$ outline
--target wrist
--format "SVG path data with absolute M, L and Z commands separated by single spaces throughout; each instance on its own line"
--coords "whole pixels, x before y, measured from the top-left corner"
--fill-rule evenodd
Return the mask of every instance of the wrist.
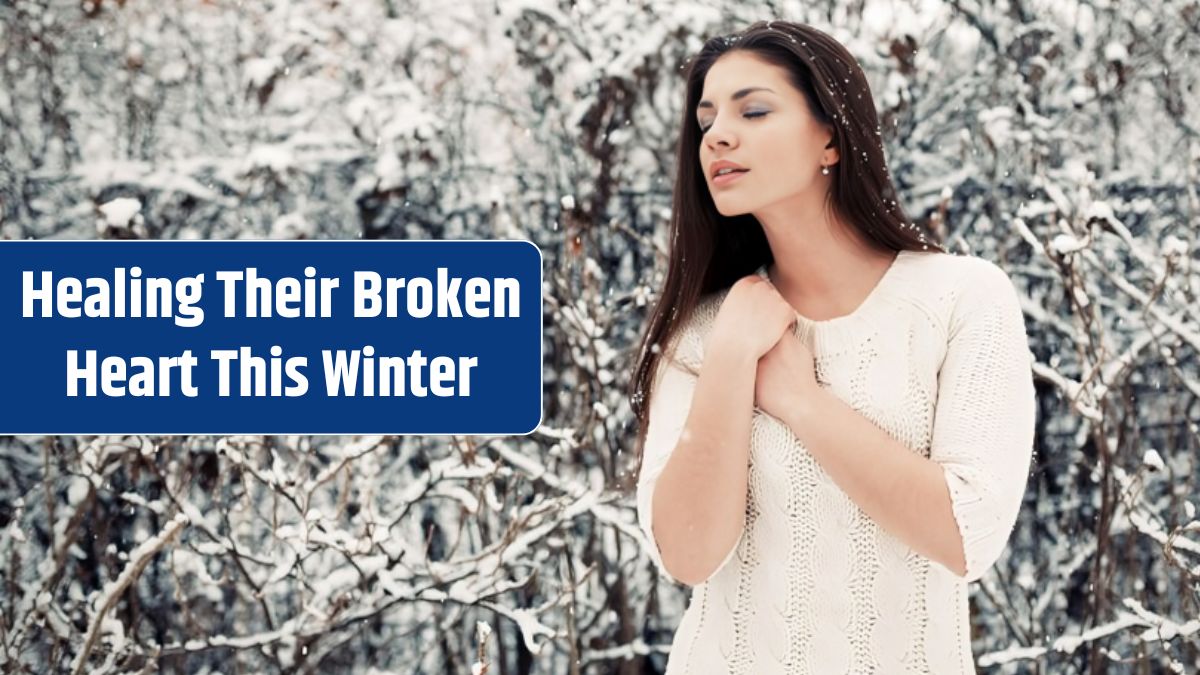
M 758 357 L 747 347 L 741 341 L 728 339 L 716 334 L 710 334 L 704 345 L 703 356 L 704 361 L 707 362 L 711 359 L 723 361 L 738 366 L 748 366 L 757 364 Z
M 797 432 L 797 436 L 802 438 L 804 431 L 819 423 L 822 418 L 824 407 L 831 394 L 820 386 L 816 386 L 806 391 L 798 391 L 793 395 L 792 399 L 786 407 L 789 417 L 787 421 L 788 426 Z

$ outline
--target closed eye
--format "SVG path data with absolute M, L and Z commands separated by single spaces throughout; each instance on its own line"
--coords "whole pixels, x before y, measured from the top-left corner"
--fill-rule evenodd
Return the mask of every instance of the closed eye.
M 743 117 L 749 119 L 765 117 L 768 113 L 767 111 L 752 111 L 752 112 L 743 113 Z M 701 131 L 702 135 L 706 133 L 711 128 L 711 124 L 707 127 L 701 127 Z

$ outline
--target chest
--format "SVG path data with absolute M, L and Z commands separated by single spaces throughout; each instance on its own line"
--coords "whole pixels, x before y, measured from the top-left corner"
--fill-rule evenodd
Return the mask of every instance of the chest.
M 867 327 L 857 326 L 854 332 L 840 330 L 836 327 L 829 330 L 817 329 L 809 336 L 809 343 L 813 346 L 816 377 L 818 384 L 913 450 L 928 455 L 938 391 L 938 373 L 945 356 L 947 338 L 942 323 L 919 308 L 897 306 Z

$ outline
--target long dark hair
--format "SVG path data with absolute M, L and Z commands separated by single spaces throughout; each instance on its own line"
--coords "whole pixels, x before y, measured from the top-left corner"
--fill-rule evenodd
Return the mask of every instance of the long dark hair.
M 720 56 L 735 50 L 745 51 L 788 71 L 791 84 L 803 94 L 815 118 L 834 129 L 832 142 L 838 149 L 839 161 L 830 167 L 832 184 L 825 203 L 872 245 L 882 250 L 944 250 L 933 232 L 910 223 L 899 202 L 885 163 L 882 132 L 864 71 L 843 45 L 825 33 L 804 24 L 775 21 L 755 23 L 739 34 L 710 38 L 692 61 L 686 75 L 686 95 L 677 154 L 667 273 L 664 285 L 652 309 L 631 384 L 631 404 L 640 426 L 637 441 L 639 468 L 647 428 L 649 403 L 657 366 L 673 336 L 705 294 L 731 286 L 735 281 L 774 260 L 761 226 L 751 213 L 727 218 L 718 213 L 700 167 L 699 152 L 703 134 L 694 115 L 708 71 Z

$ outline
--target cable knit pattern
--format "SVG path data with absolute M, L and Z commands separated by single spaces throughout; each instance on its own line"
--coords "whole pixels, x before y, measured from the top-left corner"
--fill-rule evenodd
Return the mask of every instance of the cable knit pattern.
M 743 534 L 712 576 L 696 587 L 673 640 L 667 675 L 896 673 L 973 674 L 967 584 L 981 577 L 1000 556 L 1015 523 L 1027 479 L 1032 450 L 1036 404 L 1024 320 L 1015 288 L 1003 270 L 985 259 L 932 252 L 901 252 L 867 299 L 851 315 L 815 322 L 797 314 L 796 335 L 813 349 L 817 382 L 911 449 L 943 466 L 968 565 L 964 578 L 923 557 L 879 527 L 848 498 L 782 422 L 755 407 L 751 428 L 748 497 Z M 706 296 L 667 348 L 651 395 L 645 452 L 637 490 L 638 515 L 653 562 L 668 579 L 650 523 L 653 489 L 681 433 L 703 361 L 703 342 L 728 290 Z

